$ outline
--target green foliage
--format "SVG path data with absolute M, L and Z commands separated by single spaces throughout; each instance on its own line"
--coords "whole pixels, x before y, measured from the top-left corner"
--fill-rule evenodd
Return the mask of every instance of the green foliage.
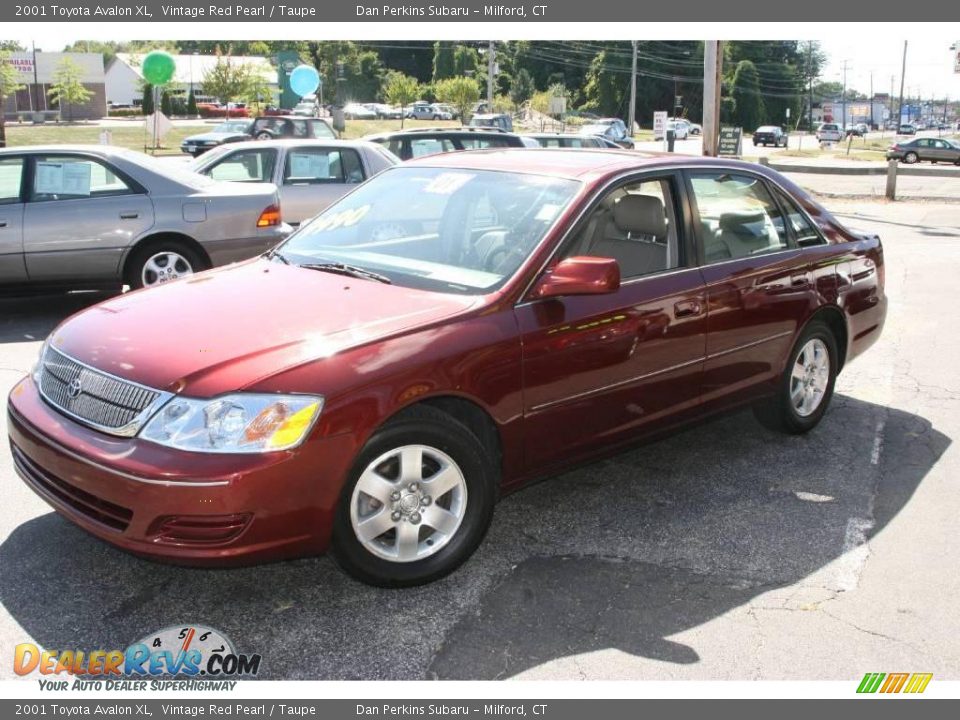
M 434 82 L 455 76 L 455 60 L 454 43 L 445 41 L 438 41 L 434 43 L 434 52 L 432 73 L 431 80 Z
M 420 88 L 417 79 L 399 72 L 388 72 L 386 78 L 383 93 L 385 100 L 390 104 L 399 107 L 403 110 L 417 100 Z M 403 127 L 403 118 L 401 114 L 401 127 Z
M 198 114 L 198 110 L 194 91 L 192 88 L 189 92 L 186 109 L 187 114 L 191 116 L 195 116 Z
M 57 66 L 53 75 L 53 82 L 48 92 L 51 101 L 57 103 L 62 117 L 66 108 L 67 119 L 71 119 L 73 106 L 84 103 L 91 97 L 92 93 L 84 87 L 81 81 L 82 75 L 82 68 L 69 57 L 64 57 Z
M 585 85 L 583 90 L 584 100 L 581 109 L 609 116 L 617 115 L 625 105 L 629 92 L 629 80 L 625 83 L 622 75 L 614 71 L 608 64 L 608 56 L 606 51 L 601 51 L 593 59 L 587 72 Z
M 510 89 L 510 98 L 516 106 L 520 106 L 532 97 L 536 89 L 532 76 L 526 68 L 521 68 L 517 73 Z
M 155 109 L 154 102 L 154 87 L 148 83 L 143 85 L 142 94 L 142 105 L 141 107 L 143 115 L 147 116 L 152 115 Z
M 161 112 L 165 115 L 169 117 L 173 115 L 173 104 L 172 99 L 169 93 L 164 90 L 161 94 Z
M 454 76 L 468 76 L 477 73 L 479 65 L 479 56 L 477 50 L 472 47 L 464 45 L 457 45 L 454 50 Z
M 315 43 L 313 63 L 322 77 L 324 96 L 341 104 L 353 101 L 371 101 L 381 96 L 386 71 L 376 51 L 368 50 L 361 51 L 357 43 L 346 41 L 326 41 Z
M 11 96 L 24 87 L 19 81 L 19 73 L 10 61 L 10 52 L 6 50 L 0 50 L 0 147 L 5 147 L 6 143 L 5 126 L 5 122 L 3 109 L 5 104 L 6 98 Z
M 438 81 L 434 87 L 437 96 L 440 101 L 451 105 L 457 110 L 462 124 L 466 122 L 474 105 L 480 99 L 480 92 L 475 80 L 467 77 L 456 77 Z
M 754 63 L 749 60 L 742 60 L 737 64 L 732 83 L 731 95 L 735 103 L 733 114 L 734 122 L 748 132 L 753 130 L 764 123 L 766 112 L 759 82 L 759 77 Z

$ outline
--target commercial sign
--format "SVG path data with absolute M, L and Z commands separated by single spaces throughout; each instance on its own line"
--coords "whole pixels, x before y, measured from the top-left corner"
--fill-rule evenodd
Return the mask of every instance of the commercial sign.
M 742 128 L 725 126 L 720 128 L 718 151 L 718 156 L 739 157 L 742 153 Z
M 664 139 L 666 134 L 667 112 L 665 111 L 655 111 L 653 117 L 654 140 Z
M 9 64 L 12 65 L 19 75 L 18 81 L 22 83 L 27 82 L 33 83 L 34 77 L 34 61 L 31 54 L 15 53 L 9 57 Z

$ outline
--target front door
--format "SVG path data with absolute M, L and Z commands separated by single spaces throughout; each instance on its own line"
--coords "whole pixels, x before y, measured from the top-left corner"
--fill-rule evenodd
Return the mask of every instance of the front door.
M 354 148 L 322 147 L 312 145 L 288 147 L 279 184 L 282 213 L 285 221 L 297 225 L 321 212 L 366 178 L 359 155 Z
M 565 457 L 637 435 L 640 428 L 659 418 L 693 407 L 698 403 L 706 333 L 706 305 L 702 280 L 686 241 L 688 224 L 679 199 L 679 175 L 667 174 L 628 181 L 603 195 L 566 241 L 554 261 L 573 256 L 611 257 L 618 261 L 622 279 L 620 289 L 612 294 L 553 298 L 521 303 L 515 308 L 523 343 L 524 412 L 528 466 L 534 471 Z

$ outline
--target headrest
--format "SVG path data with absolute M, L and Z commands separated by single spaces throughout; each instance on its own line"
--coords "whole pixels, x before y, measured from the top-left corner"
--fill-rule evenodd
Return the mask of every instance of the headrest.
M 647 235 L 662 239 L 667 233 L 667 226 L 663 203 L 660 199 L 649 195 L 627 194 L 620 198 L 613 207 L 613 216 L 615 224 L 621 231 L 635 235 Z
M 761 228 L 765 223 L 766 218 L 763 210 L 745 211 L 724 213 L 719 219 L 719 226 L 720 230 L 737 233 L 753 233 L 756 231 L 746 226 L 757 223 L 761 223 Z

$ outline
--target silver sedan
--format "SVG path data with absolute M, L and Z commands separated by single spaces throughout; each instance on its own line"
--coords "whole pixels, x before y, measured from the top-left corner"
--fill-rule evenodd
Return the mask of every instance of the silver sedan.
M 295 226 L 319 213 L 365 180 L 400 162 L 398 158 L 379 144 L 363 141 L 323 140 L 290 140 L 256 141 L 233 143 L 209 152 L 188 165 L 193 171 L 217 180 L 240 182 L 273 182 L 279 189 L 283 220 Z
M 55 146 L 0 149 L 0 289 L 45 286 L 75 288 L 128 286 L 136 288 L 161 284 L 207 268 L 249 258 L 270 248 L 292 231 L 280 218 L 278 191 L 273 185 L 220 183 L 179 168 L 166 166 L 141 153 L 107 146 Z

